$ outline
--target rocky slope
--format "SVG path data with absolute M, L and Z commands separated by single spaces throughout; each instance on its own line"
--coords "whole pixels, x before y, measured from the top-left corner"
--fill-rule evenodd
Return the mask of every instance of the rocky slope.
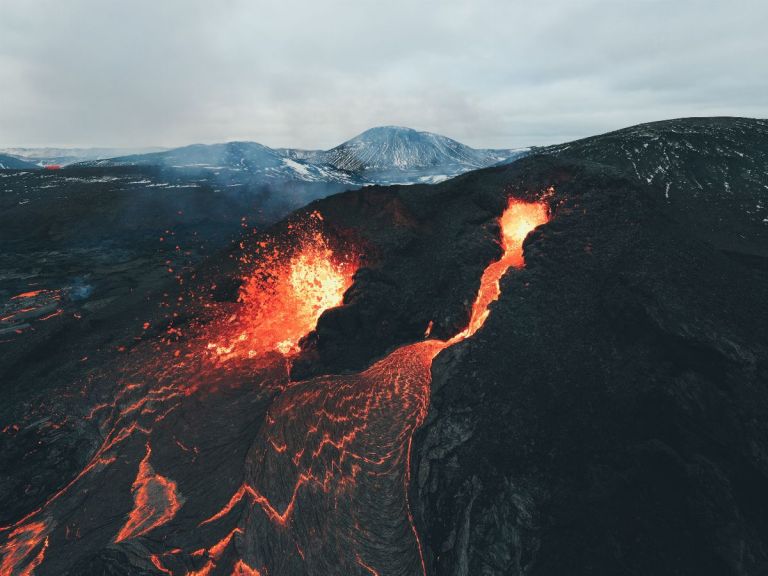
M 766 174 L 768 170 L 768 120 L 723 117 L 719 118 L 688 118 L 649 123 L 569 143 L 540 149 L 535 152 L 561 157 L 593 161 L 615 166 L 653 189 L 655 195 L 674 218 L 694 233 L 726 249 L 768 257 L 768 210 Z
M 413 497 L 420 502 L 421 528 L 431 550 L 432 572 L 440 574 L 759 574 L 766 570 L 768 527 L 763 521 L 768 505 L 759 488 L 768 480 L 766 415 L 767 343 L 766 276 L 732 261 L 709 245 L 694 239 L 668 219 L 645 191 L 623 175 L 583 164 L 546 163 L 541 158 L 519 163 L 508 177 L 515 190 L 530 191 L 553 185 L 556 191 L 553 219 L 528 241 L 526 271 L 508 274 L 502 285 L 502 295 L 483 331 L 463 348 L 439 358 L 434 366 L 430 420 L 416 436 Z

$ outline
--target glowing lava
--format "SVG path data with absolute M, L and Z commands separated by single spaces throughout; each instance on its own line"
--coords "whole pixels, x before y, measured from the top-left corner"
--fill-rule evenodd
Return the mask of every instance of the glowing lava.
M 411 574 L 423 570 L 422 552 L 413 527 L 405 495 L 408 479 L 410 437 L 426 416 L 429 394 L 431 359 L 447 345 L 444 341 L 428 340 L 397 349 L 362 373 L 320 377 L 295 384 L 280 396 L 270 410 L 264 427 L 249 456 L 246 480 L 219 512 L 204 521 L 201 526 L 218 525 L 241 516 L 244 510 L 253 509 L 242 526 L 247 535 L 245 560 L 251 565 L 268 565 L 270 574 L 320 573 L 325 574 L 356 574 L 363 565 L 392 568 L 380 573 Z M 271 550 L 282 550 L 279 557 L 272 556 Z
M 324 311 L 342 304 L 344 292 L 351 286 L 358 264 L 355 256 L 338 257 L 330 247 L 326 238 L 319 230 L 320 214 L 313 213 L 296 240 L 297 248 L 287 261 L 279 253 L 267 258 L 244 280 L 239 296 L 241 311 L 232 319 L 233 328 L 223 339 L 209 343 L 208 348 L 222 360 L 238 357 L 255 357 L 274 351 L 287 355 L 298 352 L 300 339 L 314 329 L 318 319 Z
M 548 218 L 548 207 L 544 202 L 538 202 L 530 203 L 510 198 L 506 209 L 500 218 L 502 257 L 488 266 L 484 271 L 476 299 L 472 307 L 471 319 L 466 329 L 454 337 L 450 342 L 454 343 L 473 335 L 484 323 L 490 312 L 489 307 L 491 303 L 497 299 L 500 293 L 499 281 L 505 272 L 511 267 L 517 268 L 524 266 L 523 243 L 529 232 L 538 226 L 547 222 Z
M 83 471 L 39 507 L 12 526 L 0 527 L 5 539 L 0 574 L 30 576 L 42 562 L 51 574 L 72 559 L 53 544 L 67 539 L 70 552 L 86 536 L 94 550 L 107 546 L 150 547 L 147 560 L 159 573 L 204 576 L 222 573 L 246 576 L 293 574 L 412 574 L 426 571 L 422 550 L 408 502 L 411 442 L 414 431 L 423 423 L 429 405 L 432 359 L 444 349 L 475 334 L 488 318 L 490 304 L 500 295 L 499 280 L 509 267 L 523 267 L 523 242 L 529 231 L 548 220 L 547 203 L 511 199 L 500 219 L 502 257 L 485 269 L 467 328 L 447 341 L 430 339 L 431 322 L 423 341 L 400 347 L 361 373 L 320 377 L 291 383 L 284 371 L 273 377 L 266 366 L 248 359 L 267 357 L 289 360 L 325 310 L 341 304 L 358 265 L 356 255 L 340 256 L 321 230 L 319 213 L 301 224 L 287 251 L 265 244 L 242 286 L 237 303 L 228 303 L 224 314 L 163 358 L 137 356 L 139 380 L 125 380 L 114 401 L 95 405 L 85 420 L 100 416 L 103 442 Z M 244 425 L 199 451 L 184 434 L 186 424 L 218 403 L 224 403 L 226 416 L 239 423 L 229 408 L 239 409 Z M 115 522 L 115 509 L 106 505 L 100 518 L 97 494 L 109 495 L 112 488 L 103 484 L 101 473 L 106 470 L 133 494 L 133 507 Z M 171 453 L 169 446 L 184 456 L 172 461 L 176 482 L 155 472 L 150 439 L 159 456 Z M 221 446 L 251 446 L 242 471 L 243 451 L 232 467 L 219 469 Z M 218 381 L 250 383 L 225 394 L 200 397 L 198 391 Z M 186 530 L 194 532 L 195 549 L 184 550 L 168 542 Z M 213 504 L 206 484 L 228 481 Z M 205 433 L 225 433 L 229 428 L 218 418 L 219 428 Z M 258 405 L 269 410 L 249 418 Z M 161 534 L 149 534 L 174 519 Z M 185 502 L 178 485 L 189 500 L 182 514 L 178 514 Z
M 96 404 L 83 419 L 97 421 L 104 440 L 88 464 L 66 485 L 54 493 L 39 507 L 14 524 L 0 527 L 2 564 L 0 575 L 30 575 L 43 562 L 53 527 L 50 518 L 69 517 L 70 521 L 61 527 L 65 539 L 80 539 L 80 522 L 93 522 L 93 515 L 76 520 L 88 495 L 102 489 L 99 476 L 108 468 L 115 477 L 114 469 L 138 466 L 131 488 L 133 503 L 124 523 L 110 540 L 116 544 L 147 535 L 175 517 L 184 503 L 176 482 L 157 473 L 151 464 L 152 452 L 150 438 L 167 417 L 186 402 L 200 402 L 192 398 L 198 391 L 222 378 L 232 379 L 231 373 L 211 364 L 201 352 L 213 350 L 216 359 L 251 358 L 275 353 L 289 355 L 297 351 L 299 339 L 314 329 L 318 318 L 326 309 L 340 304 L 357 268 L 355 256 L 336 256 L 321 228 L 322 216 L 313 212 L 305 222 L 289 224 L 289 244 L 284 251 L 272 242 L 261 242 L 263 251 L 243 264 L 253 264 L 241 290 L 236 312 L 227 314 L 205 326 L 200 334 L 164 351 L 156 345 L 149 346 L 155 355 L 144 354 L 120 369 L 127 374 L 113 401 Z M 288 378 L 283 368 L 274 370 L 268 361 L 238 373 L 241 378 L 254 378 L 260 387 L 267 389 Z M 231 539 L 242 531 L 234 530 L 227 539 L 202 551 L 208 562 L 199 573 L 206 574 L 213 570 Z M 167 555 L 181 554 L 181 550 L 151 554 L 149 560 L 160 572 L 171 573 L 164 565 Z M 261 573 L 243 560 L 232 567 L 236 574 L 252 575 Z M 143 458 L 132 451 L 134 436 L 145 436 Z M 18 295 L 18 299 L 36 297 L 43 292 L 31 292 Z M 188 449 L 176 439 L 181 450 L 197 454 L 197 448 Z M 178 328 L 170 327 L 167 334 L 182 336 Z M 105 519 L 103 527 L 114 521 Z
M 432 359 L 442 350 L 473 335 L 488 317 L 490 304 L 500 296 L 499 280 L 509 267 L 523 267 L 523 242 L 529 231 L 548 220 L 548 209 L 545 203 L 526 203 L 512 198 L 500 219 L 502 258 L 486 268 L 467 328 L 449 341 L 428 340 L 399 348 L 360 374 L 321 377 L 292 385 L 273 404 L 264 427 L 249 456 L 246 480 L 219 512 L 202 522 L 201 526 L 223 522 L 232 515 L 251 509 L 243 529 L 248 535 L 245 558 L 255 565 L 268 565 L 271 574 L 318 573 L 359 573 L 361 567 L 370 573 L 407 574 L 426 571 L 420 542 L 414 525 L 407 496 L 410 470 L 410 451 L 413 432 L 421 425 L 427 413 L 430 392 Z M 281 550 L 279 557 L 273 556 L 271 550 Z
M 146 455 L 139 464 L 137 476 L 132 488 L 134 499 L 134 508 L 130 513 L 127 521 L 115 538 L 116 542 L 140 536 L 167 522 L 173 518 L 181 507 L 184 501 L 177 489 L 176 483 L 166 477 L 156 474 L 149 461 L 151 454 L 151 447 L 147 441 L 146 448 Z
M 48 544 L 48 535 L 49 529 L 48 522 L 44 520 L 24 524 L 11 531 L 5 544 L 0 550 L 2 554 L 2 559 L 0 563 L 0 575 L 5 576 L 31 576 L 36 568 L 43 560 Z

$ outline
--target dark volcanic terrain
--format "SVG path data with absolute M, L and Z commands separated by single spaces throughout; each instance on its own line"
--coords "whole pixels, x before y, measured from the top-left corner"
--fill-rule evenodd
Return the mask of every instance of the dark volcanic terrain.
M 768 171 L 768 120 L 725 118 L 690 118 L 649 123 L 565 144 L 535 150 L 535 152 L 566 158 L 604 163 L 618 168 L 654 190 L 655 197 L 661 201 L 677 222 L 702 239 L 732 253 L 751 254 L 765 258 L 768 254 L 768 211 L 766 175 Z
M 243 233 L 241 244 L 227 247 L 226 234 L 211 244 L 222 252 L 211 258 L 186 254 L 179 273 L 152 273 L 169 258 L 154 242 L 132 247 L 146 259 L 130 277 L 148 276 L 133 292 L 117 282 L 106 295 L 122 302 L 112 316 L 84 315 L 74 280 L 45 306 L 67 311 L 47 320 L 35 317 L 1 344 L 0 537 L 4 565 L 44 574 L 404 574 L 560 576 L 564 574 L 762 575 L 768 572 L 768 228 L 766 217 L 768 137 L 764 120 L 686 119 L 646 125 L 541 151 L 511 164 L 475 171 L 437 185 L 370 187 L 317 200 L 263 234 Z M 276 246 L 302 264 L 295 234 L 310 221 L 319 231 L 306 246 L 345 259 L 350 285 L 339 279 L 344 305 L 326 310 L 295 352 L 228 362 L 241 340 L 220 336 L 252 312 L 242 297 Z M 477 332 L 445 345 L 467 326 L 484 269 L 502 255 L 498 220 L 510 198 L 547 204 L 550 220 L 526 236 L 524 268 L 509 269 L 487 319 Z M 95 202 L 52 236 L 51 244 L 75 244 L 88 234 Z M 30 247 L 25 231 L 49 217 L 43 207 L 7 220 Z M 200 221 L 217 228 L 206 196 L 185 237 L 190 243 Z M 253 312 L 258 331 L 268 329 L 284 311 Z M 32 290 L 21 267 L 12 290 Z

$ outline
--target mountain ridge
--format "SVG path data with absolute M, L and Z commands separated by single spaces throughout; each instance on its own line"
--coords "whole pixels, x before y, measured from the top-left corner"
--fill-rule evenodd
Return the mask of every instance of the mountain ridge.
M 12 156 L 40 166 L 54 164 L 63 166 L 79 162 L 103 159 L 134 154 L 149 153 L 167 150 L 167 148 L 157 147 L 124 148 L 108 147 L 78 147 L 66 148 L 51 146 L 45 147 L 12 147 L 0 148 L 0 154 Z
M 288 148 L 272 148 L 255 142 L 237 141 L 213 144 L 195 144 L 148 154 L 138 154 L 78 163 L 82 166 L 162 165 L 168 167 L 189 167 L 213 169 L 243 170 L 272 179 L 343 182 L 352 185 L 438 182 L 471 170 L 490 166 L 508 157 L 524 155 L 525 150 L 505 149 L 475 149 L 442 135 L 398 126 L 373 127 L 329 150 L 311 150 Z
M 672 216 L 693 231 L 706 235 L 708 240 L 725 249 L 768 256 L 768 183 L 764 180 L 768 170 L 768 120 L 737 117 L 688 117 L 641 124 L 562 144 L 532 149 L 531 153 L 572 160 L 597 162 L 615 167 L 651 190 L 655 200 L 661 203 Z
M 37 165 L 24 159 L 12 155 L 4 154 L 0 154 L 0 169 L 36 169 L 40 167 Z

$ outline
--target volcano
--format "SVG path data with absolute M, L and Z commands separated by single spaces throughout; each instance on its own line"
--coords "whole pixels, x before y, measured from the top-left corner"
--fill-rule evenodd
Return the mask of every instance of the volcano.
M 502 256 L 485 269 L 467 328 L 447 341 L 432 339 L 400 347 L 359 374 L 291 380 L 289 370 L 301 336 L 311 331 L 323 312 L 339 304 L 351 284 L 356 254 L 335 254 L 319 227 L 324 217 L 316 210 L 291 226 L 301 231 L 290 243 L 290 257 L 273 247 L 270 256 L 260 257 L 239 291 L 239 312 L 217 318 L 157 366 L 145 359 L 120 382 L 115 402 L 94 406 L 88 418 L 104 412 L 107 418 L 100 418 L 104 441 L 76 477 L 21 520 L 2 529 L 9 533 L 3 551 L 3 574 L 102 570 L 86 552 L 99 550 L 168 532 L 161 541 L 198 530 L 216 535 L 208 547 L 186 549 L 180 541 L 168 547 L 152 548 L 142 559 L 162 572 L 191 574 L 236 573 L 352 572 L 360 569 L 408 574 L 426 566 L 407 497 L 412 435 L 427 413 L 432 359 L 443 350 L 472 336 L 486 321 L 489 305 L 499 297 L 499 280 L 508 268 L 524 266 L 522 244 L 529 231 L 548 220 L 548 206 L 543 200 L 527 203 L 511 197 L 500 219 Z M 187 433 L 176 415 L 200 412 L 200 397 L 212 394 L 210 373 L 226 374 L 229 402 L 252 409 L 260 403 L 267 411 L 242 464 L 226 466 Z M 244 478 L 227 503 L 214 515 L 191 519 L 209 503 L 192 480 L 202 477 Z M 119 531 L 112 537 L 95 526 L 112 523 L 121 504 L 92 507 L 93 497 L 129 480 L 134 465 L 137 471 L 130 487 L 133 502 Z M 153 462 L 152 452 L 166 451 L 160 462 L 176 479 L 164 475 Z M 74 530 L 78 551 L 67 544 Z M 135 354 L 157 356 L 156 347 Z M 206 420 L 204 411 L 193 420 Z M 224 432 L 219 441 L 232 441 Z M 245 432 L 238 425 L 236 438 Z M 383 499 L 370 499 L 381 491 Z M 186 517 L 176 519 L 183 508 Z
M 640 127 L 556 149 L 539 150 L 515 162 L 467 173 L 440 184 L 362 188 L 315 201 L 267 230 L 245 229 L 239 243 L 156 286 L 156 292 L 123 303 L 119 330 L 93 316 L 85 328 L 70 318 L 65 295 L 27 290 L 14 301 L 63 311 L 13 342 L 17 349 L 3 359 L 5 405 L 2 441 L 1 574 L 446 574 L 661 574 L 763 574 L 768 564 L 768 502 L 765 498 L 768 406 L 768 271 L 762 250 L 766 230 L 745 210 L 717 220 L 709 211 L 727 204 L 727 190 L 741 173 L 738 196 L 760 198 L 761 178 L 753 169 L 768 147 L 761 120 L 691 119 Z M 648 178 L 645 168 L 667 154 L 664 177 Z M 733 153 L 716 156 L 720 140 L 731 142 Z M 746 238 L 736 239 L 740 221 L 751 222 Z M 712 163 L 701 160 L 710 141 Z

